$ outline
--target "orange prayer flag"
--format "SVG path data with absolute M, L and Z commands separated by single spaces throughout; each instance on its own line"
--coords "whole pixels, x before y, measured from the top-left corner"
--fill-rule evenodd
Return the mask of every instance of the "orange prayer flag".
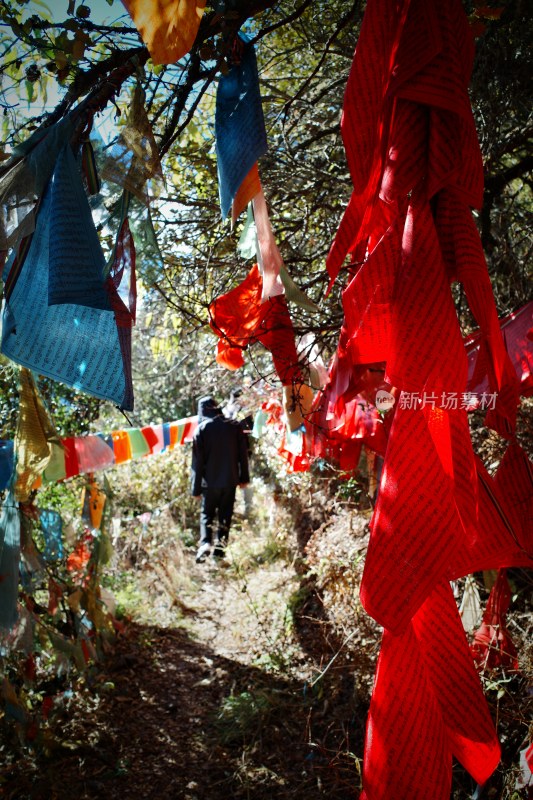
M 188 53 L 195 39 L 207 0 L 122 0 L 135 25 L 148 49 L 154 64 L 173 64 Z
M 127 433 L 123 430 L 112 431 L 113 448 L 115 459 L 115 463 L 118 464 L 131 460 L 132 456 L 130 440 Z
M 232 226 L 234 225 L 238 217 L 246 208 L 248 204 L 261 190 L 261 185 L 257 163 L 256 162 L 242 182 L 233 200 L 232 207 Z
M 175 446 L 181 443 L 181 439 L 183 432 L 183 425 L 177 422 L 172 422 L 174 423 L 170 423 L 170 442 L 169 449 L 173 450 Z

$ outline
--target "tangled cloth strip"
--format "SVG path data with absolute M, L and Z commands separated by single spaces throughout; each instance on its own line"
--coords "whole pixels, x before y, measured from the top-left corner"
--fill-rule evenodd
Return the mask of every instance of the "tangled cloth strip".
M 448 581 L 476 570 L 532 563 L 525 518 L 516 510 L 532 493 L 531 469 L 520 450 L 519 498 L 502 490 L 501 480 L 491 478 L 473 453 L 465 410 L 441 408 L 438 401 L 445 392 L 465 392 L 467 384 L 467 359 L 449 285 L 460 280 L 480 329 L 479 365 L 497 399 L 485 422 L 507 438 L 513 438 L 519 383 L 504 347 L 482 248 L 469 208 L 481 206 L 483 187 L 482 163 L 467 91 L 473 56 L 473 40 L 460 0 L 369 0 L 345 94 L 342 131 L 354 189 L 326 263 L 332 284 L 349 254 L 351 279 L 342 296 L 345 316 L 328 392 L 329 410 L 341 417 L 358 389 L 360 365 L 385 362 L 385 380 L 399 391 L 418 393 L 428 401 L 411 408 L 397 406 L 392 423 L 361 589 L 362 603 L 384 630 L 367 727 L 362 800 L 449 800 L 453 755 L 482 784 L 498 765 L 499 745 Z

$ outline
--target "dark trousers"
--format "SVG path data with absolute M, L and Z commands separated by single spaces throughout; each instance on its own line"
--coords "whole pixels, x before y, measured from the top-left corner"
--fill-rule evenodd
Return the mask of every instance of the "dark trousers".
M 217 520 L 216 533 L 214 537 L 215 542 L 227 543 L 231 523 L 236 491 L 235 487 L 220 489 L 208 488 L 202 489 L 202 500 L 200 520 L 200 543 L 213 543 L 213 536 L 215 525 L 215 519 Z

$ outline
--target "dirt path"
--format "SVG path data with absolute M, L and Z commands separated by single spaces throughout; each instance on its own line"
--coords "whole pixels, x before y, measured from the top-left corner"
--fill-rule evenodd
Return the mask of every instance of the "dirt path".
M 301 599 L 302 586 L 292 564 L 259 540 L 247 541 L 244 553 L 237 547 L 227 566 L 195 565 L 193 550 L 168 551 L 155 574 L 160 583 L 152 581 L 152 607 L 146 616 L 128 624 L 103 665 L 93 672 L 83 691 L 65 708 L 60 738 L 47 755 L 37 751 L 12 767 L 0 791 L 0 797 L 21 800 L 159 800 L 163 798 L 191 800 L 306 798 L 356 798 L 359 780 L 350 737 L 356 728 L 360 737 L 366 709 L 361 707 L 361 720 L 354 721 L 353 688 L 349 681 L 335 680 L 335 689 L 325 693 L 324 682 L 312 688 L 309 682 L 325 666 L 323 651 L 316 661 L 298 640 L 292 610 Z M 329 713 L 335 691 L 335 714 Z

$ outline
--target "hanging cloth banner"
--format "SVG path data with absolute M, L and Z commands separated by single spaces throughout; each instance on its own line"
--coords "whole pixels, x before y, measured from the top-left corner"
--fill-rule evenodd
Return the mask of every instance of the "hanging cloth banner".
M 263 190 L 252 201 L 257 238 L 257 259 L 262 279 L 262 293 L 261 302 L 278 295 L 284 294 L 284 287 L 280 277 L 280 270 L 283 262 L 272 229 Z
M 491 591 L 483 617 L 481 626 L 475 633 L 472 648 L 472 654 L 476 663 L 480 669 L 492 669 L 500 665 L 514 671 L 518 670 L 517 652 L 506 625 L 506 617 L 511 599 L 511 594 L 506 569 L 499 569 L 496 582 Z
M 63 522 L 59 513 L 50 509 L 39 509 L 39 519 L 45 543 L 43 554 L 44 559 L 49 562 L 54 561 L 61 560 L 64 554 L 63 541 Z
M 47 466 L 52 456 L 52 447 L 60 445 L 58 435 L 47 413 L 30 371 L 23 367 L 20 371 L 20 392 L 18 422 L 15 443 L 17 466 L 17 478 L 15 492 L 17 499 L 23 502 L 27 501 L 35 481 L 42 473 Z
M 39 373 L 105 400 L 109 400 L 130 411 L 133 407 L 132 386 L 127 384 L 116 323 L 112 312 L 80 305 L 48 306 L 48 274 L 52 197 L 52 182 L 48 187 L 41 202 L 35 231 L 28 252 L 9 296 L 4 305 L 2 336 L 2 351 L 8 358 Z M 15 252 L 4 268 L 4 282 L 8 281 Z
M 79 473 L 88 473 L 109 468 L 115 464 L 115 458 L 113 449 L 98 436 L 94 435 L 89 435 L 81 437 L 74 437 L 74 445 L 77 457 Z
M 80 173 L 71 147 L 67 144 L 60 153 L 51 183 L 48 267 L 48 305 L 67 304 L 83 306 L 95 309 L 110 310 L 110 303 L 104 285 L 105 260 L 95 227 Z
M 148 49 L 154 64 L 172 64 L 176 62 L 188 53 L 195 40 L 206 3 L 206 0 L 151 0 L 122 0 L 135 25 Z
M 0 517 L 0 629 L 9 630 L 15 625 L 17 618 L 17 605 L 19 574 L 20 542 L 20 522 L 18 506 L 13 492 L 11 489 L 7 494 Z
M 226 218 L 239 188 L 258 160 L 267 150 L 267 139 L 259 88 L 259 81 L 254 47 L 244 34 L 240 33 L 235 44 L 233 56 L 233 64 L 227 75 L 221 75 L 217 89 L 215 123 L 216 146 L 220 201 L 222 219 Z
M 164 179 L 157 144 L 145 108 L 145 94 L 138 83 L 134 88 L 128 116 L 118 138 L 111 146 L 105 149 L 105 156 L 101 159 L 100 170 L 102 178 L 117 184 L 136 197 L 145 205 L 151 200 L 146 183 L 150 180 L 151 193 L 158 196 Z
M 59 153 L 74 132 L 73 116 L 68 115 L 51 127 L 38 130 L 22 143 L 13 149 L 13 158 L 0 169 L 0 207 L 3 211 L 0 215 L 0 251 L 7 251 L 17 247 L 22 239 L 32 234 L 35 228 L 35 217 L 34 213 L 36 202 L 42 195 L 51 175 Z
M 484 784 L 499 763 L 500 750 L 489 711 L 475 670 L 451 588 L 447 583 L 438 583 L 402 634 L 397 635 L 384 631 L 367 725 L 363 779 L 364 790 L 360 800 L 376 800 L 380 798 L 431 798 L 435 800 L 450 800 L 453 754 L 479 784 Z
M 262 290 L 262 281 L 258 266 L 254 265 L 243 282 L 236 287 L 212 302 L 209 307 L 211 329 L 220 337 L 217 353 L 217 361 L 231 369 L 238 369 L 244 362 L 242 351 L 254 341 L 259 341 L 271 352 L 277 374 L 284 386 L 303 382 L 297 354 L 292 323 L 284 296 L 278 295 L 261 304 Z
M 500 321 L 500 328 L 502 332 L 506 351 L 509 355 L 520 383 L 520 395 L 530 397 L 533 393 L 533 301 L 527 304 Z M 483 343 L 483 335 L 481 331 L 476 331 L 465 342 L 468 360 L 468 380 L 467 389 L 478 398 L 484 393 L 490 393 L 490 386 L 487 366 L 479 356 Z
M 13 440 L 0 440 L 0 491 L 5 490 L 8 486 L 14 470 L 14 444 Z
M 150 452 L 150 448 L 140 429 L 138 428 L 130 428 L 125 431 L 129 439 L 131 454 L 131 458 L 134 459 L 140 458 L 149 454 Z
M 354 190 L 327 259 L 331 287 L 348 254 L 357 286 L 343 298 L 346 316 L 333 372 L 331 398 L 338 413 L 358 393 L 359 368 L 385 361 L 385 381 L 400 390 L 388 443 L 361 588 L 361 599 L 366 610 L 385 628 L 370 709 L 365 748 L 362 800 L 388 800 L 392 797 L 448 799 L 451 788 L 452 755 L 458 759 L 479 784 L 486 781 L 499 762 L 498 743 L 448 581 L 481 569 L 533 563 L 524 548 L 522 525 L 514 509 L 473 456 L 466 411 L 438 405 L 443 393 L 465 393 L 468 365 L 449 283 L 461 280 L 481 332 L 491 390 L 499 395 L 492 425 L 506 436 L 512 435 L 516 410 L 516 381 L 504 349 L 488 277 L 470 207 L 480 208 L 483 196 L 483 167 L 467 90 L 475 47 L 461 0 L 368 0 L 344 101 L 341 129 Z
M 254 218 L 253 209 L 257 205 L 249 204 L 247 214 L 247 218 L 238 243 L 237 248 L 243 258 L 258 261 L 261 255 L 256 222 Z M 318 306 L 295 284 L 279 255 L 279 277 L 284 288 L 287 301 L 293 302 L 309 311 L 318 311 Z M 265 229 L 264 234 L 266 241 L 273 236 L 271 229 L 269 234 L 270 222 L 266 211 Z M 276 265 L 276 259 L 274 255 L 274 274 Z M 277 251 L 277 246 L 274 239 L 273 244 Z M 265 288 L 262 295 L 266 295 Z M 273 293 L 282 293 L 282 290 Z M 277 287 L 277 282 L 273 285 Z

